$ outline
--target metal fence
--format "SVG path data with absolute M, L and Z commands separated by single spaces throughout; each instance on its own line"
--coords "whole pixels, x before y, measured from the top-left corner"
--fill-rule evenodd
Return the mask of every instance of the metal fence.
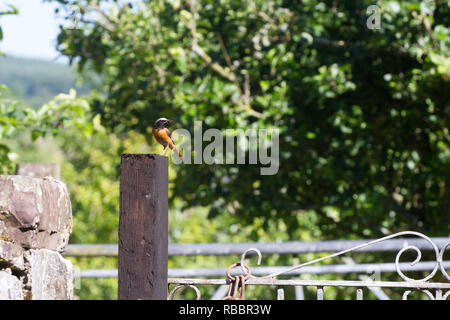
M 267 285 L 277 287 L 277 299 L 284 299 L 284 288 L 292 285 L 295 289 L 296 299 L 304 299 L 303 287 L 307 286 L 316 287 L 317 300 L 323 300 L 325 287 L 354 287 L 356 300 L 363 299 L 365 291 L 369 290 L 379 299 L 390 299 L 382 288 L 401 288 L 404 292 L 402 298 L 406 300 L 412 291 L 421 291 L 431 299 L 444 300 L 450 296 L 450 277 L 446 270 L 450 269 L 450 261 L 444 261 L 444 254 L 450 245 L 450 238 L 430 238 L 420 233 L 412 231 L 405 231 L 374 240 L 342 240 L 311 242 L 248 243 L 176 244 L 169 244 L 169 256 L 240 255 L 240 260 L 228 268 L 201 268 L 191 269 L 183 268 L 169 269 L 169 300 L 177 290 L 187 287 L 195 290 L 196 298 L 201 299 L 198 285 L 214 285 L 219 287 L 211 299 L 218 299 L 222 298 L 237 299 L 245 297 L 245 287 L 251 285 Z M 332 253 L 326 256 L 293 266 L 250 267 L 246 260 L 248 254 L 258 254 L 258 266 L 261 262 L 262 255 L 275 254 L 290 254 L 323 253 Z M 64 256 L 117 256 L 117 245 L 110 244 L 90 245 L 70 244 Z M 355 252 L 371 253 L 376 252 L 397 252 L 395 262 L 357 264 L 349 257 L 344 255 Z M 276 279 L 280 276 L 297 276 L 305 274 L 351 274 L 359 274 L 359 281 L 343 280 L 320 280 Z M 117 278 L 117 270 L 80 270 L 78 276 L 89 278 Z M 386 272 L 395 272 L 403 280 L 393 282 L 374 279 L 373 274 L 379 275 Z M 400 257 L 407 251 L 415 252 L 417 258 L 412 262 L 400 262 Z M 412 279 L 404 273 L 418 271 L 430 271 L 428 275 L 420 279 Z M 342 257 L 345 264 L 313 265 L 337 257 Z M 421 262 L 422 252 L 429 252 L 434 260 Z M 433 277 L 439 273 L 448 282 L 432 282 Z M 211 279 L 211 277 L 223 277 L 218 279 Z

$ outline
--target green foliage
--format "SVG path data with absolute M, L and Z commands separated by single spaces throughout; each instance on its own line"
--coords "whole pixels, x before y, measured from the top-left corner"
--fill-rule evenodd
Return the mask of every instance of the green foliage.
M 58 63 L 47 61 L 9 57 L 0 57 L 0 83 L 5 84 L 11 90 L 10 94 L 15 98 L 25 103 L 37 108 L 49 101 L 55 96 L 62 92 L 68 92 L 71 88 L 75 88 L 80 95 L 88 94 L 89 88 L 89 84 L 80 85 L 74 80 L 75 76 L 74 68 Z
M 2 98 L 2 97 L 7 89 L 5 86 L 0 86 L 0 142 L 7 136 L 12 134 L 15 130 L 17 126 L 17 120 L 15 116 L 17 105 L 16 101 L 7 100 Z M 10 148 L 5 143 L 0 143 L 0 173 L 4 173 L 11 170 L 11 161 L 12 156 L 10 152 Z
M 75 128 L 86 135 L 92 135 L 93 125 L 87 116 L 89 109 L 86 100 L 76 97 L 75 90 L 71 90 L 69 94 L 60 94 L 51 101 L 45 104 L 39 109 L 21 106 L 20 111 L 18 107 L 21 103 L 7 98 L 3 98 L 2 93 L 7 90 L 4 85 L 0 89 L 0 163 L 1 173 L 7 173 L 12 171 L 14 157 L 17 156 L 11 150 L 5 139 L 14 135 L 25 132 L 30 135 L 33 142 L 47 134 L 56 135 L 63 129 L 71 127 Z
M 249 165 L 231 166 L 188 165 L 177 167 L 172 200 L 182 199 L 184 208 L 211 205 L 211 218 L 219 213 L 237 215 L 244 226 L 258 217 L 263 219 L 263 228 L 273 219 L 284 220 L 289 234 L 298 228 L 297 216 L 310 209 L 316 210 L 323 237 L 376 236 L 408 228 L 421 230 L 433 235 L 448 235 L 450 187 L 449 176 L 450 111 L 449 100 L 449 25 L 450 11 L 448 1 L 376 1 L 381 10 L 381 29 L 370 30 L 366 25 L 366 10 L 372 1 L 253 1 L 247 2 L 198 0 L 194 1 L 154 1 L 123 5 L 114 2 L 79 0 L 59 2 L 66 4 L 69 25 L 62 27 L 58 39 L 59 50 L 78 63 L 79 69 L 93 69 L 103 76 L 105 94 L 94 101 L 94 113 L 100 114 L 106 126 L 120 132 L 132 129 L 145 134 L 156 117 L 163 116 L 176 119 L 179 126 L 193 130 L 193 120 L 203 120 L 207 127 L 226 128 L 278 127 L 281 131 L 280 170 L 276 176 L 260 176 L 258 167 Z
M 18 14 L 18 9 L 14 6 L 10 4 L 6 4 L 6 6 L 0 7 L 0 18 L 5 15 L 11 15 Z M 3 39 L 3 33 L 1 25 L 0 26 L 0 41 L 4 40 Z M 3 55 L 3 52 L 0 51 L 0 55 Z

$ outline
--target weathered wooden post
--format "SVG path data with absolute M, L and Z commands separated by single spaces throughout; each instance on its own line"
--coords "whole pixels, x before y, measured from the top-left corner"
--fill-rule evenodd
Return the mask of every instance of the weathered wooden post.
M 152 154 L 122 154 L 121 161 L 120 188 L 119 242 L 118 263 L 118 298 L 124 300 L 151 299 L 167 299 L 168 255 L 168 157 Z

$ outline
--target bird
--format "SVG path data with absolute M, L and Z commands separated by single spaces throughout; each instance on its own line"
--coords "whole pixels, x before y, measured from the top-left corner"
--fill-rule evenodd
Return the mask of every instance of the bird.
M 181 154 L 177 148 L 176 147 L 171 137 L 171 132 L 165 126 L 173 121 L 163 117 L 162 118 L 158 118 L 155 122 L 152 129 L 153 135 L 158 142 L 164 147 L 163 151 L 160 153 L 164 152 L 164 156 L 165 155 L 168 149 L 168 148 L 173 149 L 176 151 L 180 158 L 183 158 Z

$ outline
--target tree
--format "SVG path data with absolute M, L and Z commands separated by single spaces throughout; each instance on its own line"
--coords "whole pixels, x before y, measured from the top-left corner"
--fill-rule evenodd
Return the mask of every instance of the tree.
M 39 108 L 32 108 L 10 97 L 9 90 L 6 86 L 0 83 L 0 174 L 12 173 L 13 169 L 15 155 L 11 150 L 5 139 L 14 135 L 20 132 L 26 132 L 30 134 L 33 141 L 50 133 L 56 135 L 62 128 L 75 127 L 85 134 L 92 134 L 93 126 L 88 116 L 89 106 L 84 98 L 77 98 L 74 89 L 67 94 L 59 94 L 52 100 L 44 104 Z M 0 8 L 0 16 L 8 14 L 18 14 L 18 9 L 11 5 L 7 5 L 8 9 L 4 9 Z M 3 33 L 0 25 L 0 42 L 3 38 Z
M 4 86 L 0 86 L 0 142 L 0 172 L 3 174 L 11 173 L 13 170 L 15 154 L 11 150 L 9 146 L 4 139 L 15 136 L 20 132 L 26 133 L 30 135 L 33 142 L 40 137 L 43 137 L 48 134 L 55 136 L 63 129 L 74 127 L 83 134 L 88 135 L 92 134 L 94 124 L 90 121 L 89 112 L 89 106 L 86 100 L 75 96 L 75 91 L 71 90 L 69 94 L 60 94 L 52 100 L 41 107 L 37 109 L 23 106 L 20 102 L 2 97 L 2 93 L 8 89 Z
M 8 4 L 1 6 L 0 9 L 0 18 L 5 15 L 13 15 L 18 13 L 18 11 L 16 7 L 12 5 Z M 0 27 L 0 41 L 4 40 L 3 39 L 3 33 L 1 25 Z M 3 52 L 0 51 L 0 55 L 3 55 Z
M 79 65 L 79 70 L 93 69 L 103 77 L 105 93 L 92 98 L 93 112 L 101 115 L 103 123 L 117 133 L 132 130 L 147 134 L 155 118 L 162 116 L 176 119 L 179 126 L 193 131 L 194 120 L 204 121 L 204 128 L 280 128 L 280 171 L 274 176 L 260 176 L 259 167 L 252 165 L 178 165 L 173 194 L 184 200 L 185 207 L 211 206 L 210 217 L 223 213 L 239 215 L 245 224 L 257 217 L 285 220 L 289 233 L 297 227 L 297 215 L 312 209 L 318 214 L 317 224 L 328 238 L 353 235 L 370 236 L 411 228 L 439 235 L 448 234 L 450 187 L 450 124 L 449 87 L 450 71 L 449 28 L 450 10 L 448 1 L 379 1 L 381 29 L 369 29 L 366 24 L 369 1 L 270 1 L 256 0 L 247 2 L 198 0 L 182 1 L 155 1 L 122 4 L 117 2 L 82 0 L 59 0 L 70 23 L 62 27 L 58 39 L 58 49 Z

